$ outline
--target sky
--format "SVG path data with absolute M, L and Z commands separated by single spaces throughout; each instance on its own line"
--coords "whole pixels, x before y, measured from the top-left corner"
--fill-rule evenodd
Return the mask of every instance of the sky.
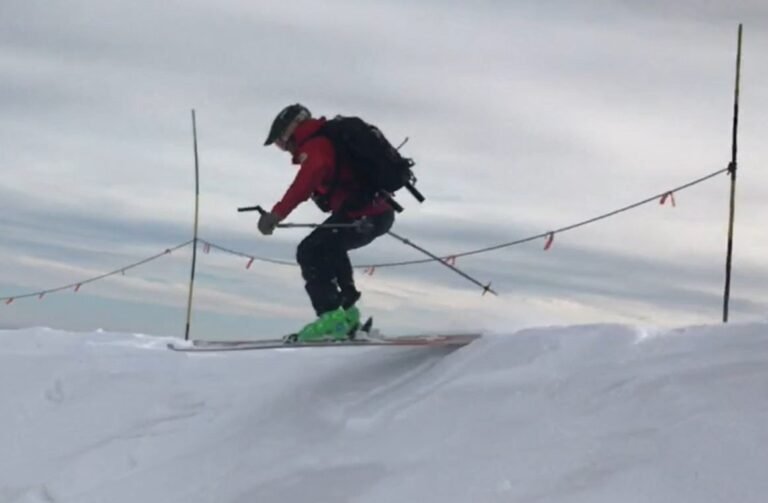
M 726 167 L 730 160 L 737 28 L 744 23 L 739 129 L 739 163 L 730 319 L 749 322 L 768 318 L 768 232 L 764 223 L 768 205 L 767 147 L 763 141 L 768 107 L 768 63 L 761 56 L 768 48 L 768 7 L 762 2 L 501 2 L 309 1 L 125 2 L 5 0 L 0 4 L 0 277 L 0 299 L 67 285 L 137 262 L 192 239 L 195 195 L 191 110 L 196 113 L 200 171 L 200 238 L 246 254 L 292 262 L 304 230 L 282 230 L 269 238 L 258 234 L 255 214 L 236 212 L 237 206 L 274 205 L 296 173 L 285 153 L 262 145 L 272 119 L 287 104 L 302 102 L 317 116 L 358 115 L 379 126 L 394 143 L 409 138 L 403 151 L 414 158 L 424 205 L 404 194 L 397 199 L 406 207 L 392 230 L 441 256 L 495 245 L 558 229 L 659 194 Z M 363 308 L 385 330 L 501 329 L 566 323 L 623 322 L 669 325 L 716 322 L 721 319 L 728 217 L 729 178 L 724 174 L 675 194 L 675 206 L 655 203 L 557 235 L 547 252 L 544 239 L 457 260 L 457 266 L 483 283 L 491 281 L 499 296 L 482 295 L 475 285 L 435 263 L 357 272 Z M 80 288 L 0 305 L 0 327 L 48 326 L 68 330 L 112 330 L 176 336 L 184 333 L 192 252 L 189 246 L 139 268 Z M 196 338 L 266 336 L 294 330 L 313 317 L 298 268 L 257 261 L 247 270 L 247 259 L 199 247 L 190 334 Z M 423 258 L 418 252 L 387 236 L 351 256 L 357 265 Z M 317 222 L 324 216 L 308 202 L 291 215 L 292 222 Z

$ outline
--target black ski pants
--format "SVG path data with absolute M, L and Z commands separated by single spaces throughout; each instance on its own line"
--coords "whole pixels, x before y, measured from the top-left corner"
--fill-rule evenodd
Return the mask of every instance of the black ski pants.
M 296 257 L 305 283 L 305 289 L 318 316 L 341 306 L 349 307 L 361 296 L 355 287 L 352 266 L 347 252 L 367 245 L 390 229 L 394 222 L 395 216 L 393 210 L 378 215 L 366 217 L 361 226 L 339 228 L 319 227 L 314 230 L 298 245 Z M 342 214 L 332 214 L 323 224 L 343 224 L 356 223 L 355 219 Z

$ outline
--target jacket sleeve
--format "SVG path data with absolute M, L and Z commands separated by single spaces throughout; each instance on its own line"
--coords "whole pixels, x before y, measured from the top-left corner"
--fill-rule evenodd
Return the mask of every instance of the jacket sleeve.
M 285 219 L 297 206 L 309 198 L 333 172 L 333 160 L 320 149 L 306 149 L 298 154 L 299 159 L 303 159 L 296 177 L 280 201 L 273 207 L 272 211 L 281 220 Z

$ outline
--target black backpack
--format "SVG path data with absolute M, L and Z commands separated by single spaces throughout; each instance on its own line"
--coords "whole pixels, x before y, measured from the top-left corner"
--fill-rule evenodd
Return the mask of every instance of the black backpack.
M 354 172 L 361 188 L 344 207 L 351 210 L 364 206 L 378 197 L 385 197 L 398 212 L 404 209 L 391 198 L 393 194 L 404 187 L 421 203 L 425 199 L 414 187 L 416 179 L 412 171 L 414 163 L 412 159 L 403 157 L 398 150 L 394 148 L 378 128 L 357 117 L 337 116 L 327 121 L 312 137 L 323 136 L 333 144 L 338 161 L 347 163 Z M 316 203 L 323 209 L 334 190 L 340 185 L 337 171 L 328 193 L 319 198 L 315 198 Z

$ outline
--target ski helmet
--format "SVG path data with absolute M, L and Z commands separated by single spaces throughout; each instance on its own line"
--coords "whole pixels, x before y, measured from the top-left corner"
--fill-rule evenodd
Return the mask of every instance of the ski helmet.
M 287 141 L 293 133 L 297 125 L 301 122 L 311 117 L 311 113 L 307 108 L 300 104 L 296 103 L 285 107 L 276 117 L 273 121 L 267 138 L 264 144 L 266 146 L 271 144 L 278 140 Z

